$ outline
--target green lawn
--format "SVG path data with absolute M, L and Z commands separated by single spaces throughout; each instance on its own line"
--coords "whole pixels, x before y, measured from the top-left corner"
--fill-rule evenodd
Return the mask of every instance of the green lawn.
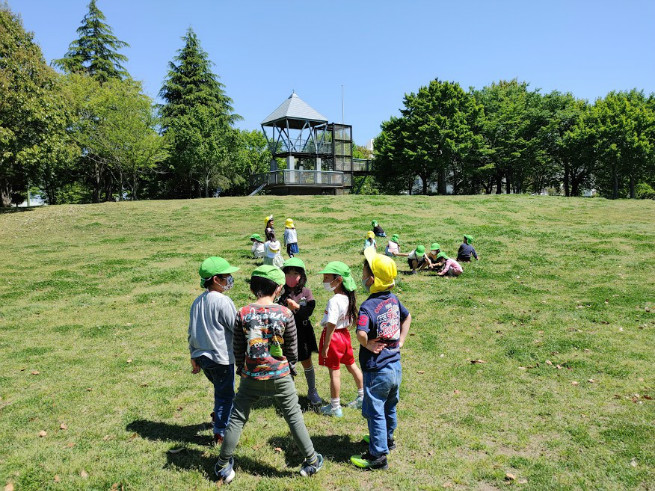
M 189 306 L 200 291 L 197 272 L 200 262 L 209 255 L 221 255 L 240 268 L 231 295 L 238 307 L 250 301 L 246 280 L 256 264 L 249 256 L 251 232 L 263 233 L 265 214 L 275 213 L 280 236 L 286 215 L 296 220 L 301 254 L 310 271 L 309 285 L 317 298 L 316 326 L 328 297 L 316 272 L 329 260 L 344 260 L 360 277 L 362 257 L 359 252 L 371 219 L 378 219 L 388 234 L 399 233 L 405 252 L 418 243 L 439 242 L 445 251 L 454 255 L 463 233 L 472 233 L 481 261 L 468 265 L 459 279 L 400 274 L 396 293 L 412 314 L 411 336 L 403 349 L 404 376 L 399 407 L 398 448 L 391 455 L 389 472 L 365 473 L 350 466 L 349 456 L 366 450 L 359 442 L 367 427 L 359 413 L 344 408 L 344 418 L 336 421 L 307 411 L 305 421 L 316 447 L 327 458 L 323 471 L 309 480 L 297 475 L 300 460 L 285 423 L 267 399 L 253 411 L 237 451 L 235 489 L 275 489 L 504 488 L 508 485 L 536 489 L 653 489 L 655 481 L 655 322 L 655 202 L 518 196 L 432 197 L 384 197 L 380 196 L 230 198 L 49 207 L 0 215 L 0 485 L 11 483 L 15 489 L 77 489 L 212 489 L 216 484 L 212 469 L 219 450 L 210 446 L 211 387 L 205 377 L 190 374 L 186 336 Z M 321 366 L 317 374 L 320 395 L 328 397 L 328 372 Z M 343 372 L 342 401 L 356 395 L 352 379 Z M 296 378 L 301 404 L 306 404 L 304 376 Z M 406 261 L 398 260 L 399 272 L 407 271 Z

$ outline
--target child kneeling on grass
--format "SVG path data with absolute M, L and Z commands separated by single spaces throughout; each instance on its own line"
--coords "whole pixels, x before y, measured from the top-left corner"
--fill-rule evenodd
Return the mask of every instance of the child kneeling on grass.
M 233 302 L 225 293 L 230 290 L 234 282 L 231 273 L 238 271 L 239 267 L 233 267 L 225 259 L 218 257 L 209 257 L 201 265 L 199 271 L 201 287 L 207 290 L 196 298 L 191 307 L 188 331 L 188 340 L 193 374 L 202 371 L 214 387 L 214 410 L 211 415 L 213 421 L 214 441 L 217 445 L 222 441 L 228 423 L 234 397 L 234 370 L 233 337 L 236 309 Z
M 276 266 L 264 265 L 253 270 L 249 287 L 258 300 L 238 310 L 236 317 L 234 340 L 234 354 L 237 371 L 241 378 L 240 385 L 234 401 L 233 408 L 218 460 L 215 466 L 215 474 L 227 484 L 235 477 L 233 454 L 240 438 L 243 427 L 248 422 L 251 406 L 262 396 L 271 396 L 286 420 L 298 449 L 305 459 L 300 468 L 300 475 L 311 476 L 320 470 L 323 464 L 323 457 L 315 451 L 304 421 L 292 376 L 295 372 L 294 365 L 297 360 L 296 327 L 293 314 L 288 308 L 275 303 L 275 298 L 279 296 L 285 283 L 285 274 Z
M 367 419 L 369 432 L 368 439 L 369 451 L 360 456 L 351 456 L 351 462 L 357 467 L 367 469 L 388 469 L 387 454 L 395 448 L 394 433 L 397 426 L 396 406 L 399 400 L 399 389 L 402 377 L 401 358 L 400 352 L 411 325 L 411 315 L 391 291 L 395 285 L 397 270 L 395 263 L 391 258 L 376 253 L 371 248 L 364 252 L 366 259 L 363 267 L 362 284 L 371 294 L 360 306 L 357 328 L 357 337 L 360 344 L 359 359 L 364 378 L 364 399 L 362 407 L 362 415 Z

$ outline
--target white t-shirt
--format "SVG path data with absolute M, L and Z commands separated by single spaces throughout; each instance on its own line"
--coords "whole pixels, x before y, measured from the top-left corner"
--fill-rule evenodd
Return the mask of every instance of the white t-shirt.
M 336 329 L 344 329 L 349 327 L 350 323 L 347 317 L 349 302 L 349 300 L 347 296 L 343 294 L 335 294 L 329 299 L 321 322 L 321 326 L 325 326 L 329 323 L 335 324 Z
M 260 258 L 264 257 L 265 251 L 265 247 L 264 243 L 260 242 L 254 241 L 252 247 L 252 253 L 255 258 Z

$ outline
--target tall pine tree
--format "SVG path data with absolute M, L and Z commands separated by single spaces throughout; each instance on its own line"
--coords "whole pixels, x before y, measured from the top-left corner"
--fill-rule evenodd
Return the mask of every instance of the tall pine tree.
M 206 52 L 202 50 L 198 39 L 193 30 L 189 29 L 183 38 L 184 44 L 173 61 L 169 63 L 169 71 L 159 95 L 166 102 L 161 106 L 162 128 L 170 144 L 170 156 L 166 164 L 167 180 L 161 194 L 172 197 L 188 197 L 211 196 L 219 188 L 226 190 L 233 186 L 236 169 L 231 163 L 239 138 L 232 124 L 241 117 L 233 113 L 232 100 L 224 93 L 224 86 L 211 70 L 211 63 Z
M 76 31 L 79 37 L 69 45 L 69 49 L 63 58 L 54 61 L 55 65 L 69 73 L 84 73 L 103 83 L 112 78 L 124 78 L 129 76 L 122 63 L 127 61 L 127 57 L 117 51 L 122 48 L 130 46 L 125 42 L 120 40 L 114 35 L 110 26 L 104 22 L 106 18 L 102 11 L 96 6 L 96 0 L 91 0 L 88 6 L 88 12 L 84 17 L 81 25 Z

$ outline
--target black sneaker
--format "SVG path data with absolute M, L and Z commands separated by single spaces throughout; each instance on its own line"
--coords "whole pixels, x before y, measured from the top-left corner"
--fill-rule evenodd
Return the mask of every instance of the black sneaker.
M 318 472 L 322 468 L 324 460 L 322 455 L 317 453 L 316 458 L 311 464 L 306 459 L 302 464 L 300 470 L 300 474 L 304 477 L 312 476 Z
M 374 457 L 368 451 L 366 453 L 360 456 L 352 456 L 350 460 L 352 464 L 359 468 L 371 470 L 384 470 L 388 469 L 388 464 L 386 454 L 379 457 Z
M 392 438 L 387 440 L 388 449 L 389 451 L 397 449 L 396 448 L 395 440 Z M 365 434 L 362 439 L 362 443 L 365 443 L 367 446 L 370 442 L 370 436 L 369 434 Z

